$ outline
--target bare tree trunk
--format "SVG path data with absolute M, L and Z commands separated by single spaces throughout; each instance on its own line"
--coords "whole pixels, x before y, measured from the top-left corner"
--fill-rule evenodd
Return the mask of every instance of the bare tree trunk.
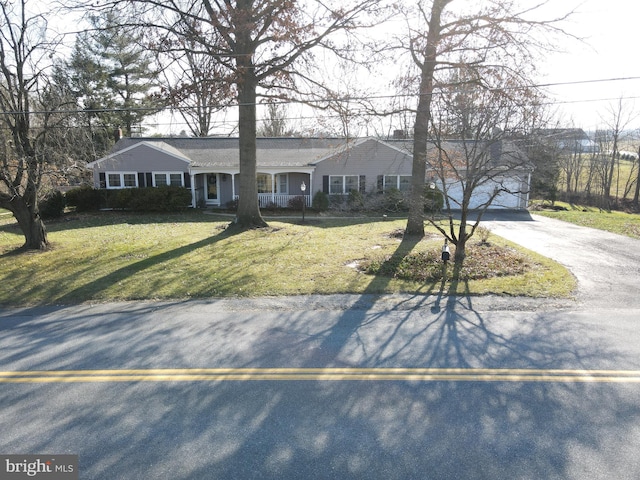
M 452 0 L 435 0 L 432 6 L 424 58 L 421 67 L 421 74 L 420 95 L 418 104 L 414 129 L 413 161 L 412 167 L 411 190 L 409 200 L 409 213 L 405 235 L 424 236 L 424 191 L 426 168 L 427 147 L 429 131 L 431 120 L 431 107 L 434 84 L 434 75 L 438 54 L 437 48 L 440 41 L 441 17 L 446 5 Z
M 612 202 L 611 191 L 612 187 L 616 161 L 617 143 L 617 139 L 618 138 L 614 137 L 613 151 L 611 155 L 611 162 L 608 166 L 607 171 L 604 176 L 604 180 L 603 191 L 606 203 L 606 209 L 611 210 L 612 206 Z
M 456 247 L 454 257 L 454 265 L 459 268 L 454 269 L 454 271 L 459 271 L 463 264 L 466 257 L 466 243 L 469 237 L 467 231 L 467 219 L 468 209 L 464 208 L 461 212 L 461 216 L 460 223 L 458 229 L 457 241 L 455 245 Z
M 409 198 L 409 212 L 405 235 L 424 236 L 424 222 L 423 218 L 424 212 L 424 185 L 426 173 L 426 164 L 428 133 L 428 129 L 431 113 L 430 114 L 431 92 L 421 95 L 419 102 L 414 132 L 413 160 L 412 165 L 411 190 Z M 431 77 L 431 84 L 424 87 L 426 90 L 433 89 Z
M 0 202 L 1 206 L 5 207 L 11 211 L 16 219 L 21 230 L 25 238 L 25 242 L 22 248 L 29 250 L 46 250 L 49 246 L 46 230 L 45 226 L 39 214 L 35 195 L 35 191 L 28 199 L 24 197 L 15 196 L 8 202 Z
M 256 150 L 257 122 L 256 104 L 257 98 L 256 91 L 258 82 L 255 76 L 251 55 L 239 56 L 237 61 L 240 74 L 238 85 L 239 113 L 239 199 L 235 222 L 237 226 L 243 229 L 264 227 L 268 226 L 262 217 L 260 212 L 257 194 L 257 154 Z
M 639 206 L 640 194 L 640 146 L 638 149 L 638 172 L 636 182 L 635 191 L 633 199 L 633 204 L 637 210 Z

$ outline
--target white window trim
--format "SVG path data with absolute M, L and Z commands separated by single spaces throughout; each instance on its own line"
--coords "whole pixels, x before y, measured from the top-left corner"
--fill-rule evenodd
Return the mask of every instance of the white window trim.
M 355 190 L 359 191 L 360 187 L 360 175 L 329 175 L 329 195 L 345 195 L 349 193 L 349 191 L 345 191 L 346 189 L 346 177 L 357 177 L 357 183 Z M 336 178 L 337 177 L 342 177 L 342 193 L 337 193 L 331 192 L 331 182 L 332 178 Z
M 401 181 L 401 177 L 408 177 L 410 180 L 411 176 L 409 175 L 392 174 L 390 175 L 383 175 L 383 191 L 385 191 L 389 189 L 390 188 L 394 188 L 398 190 L 402 190 L 400 189 Z M 395 184 L 388 184 L 387 181 L 387 177 L 395 177 Z
M 258 192 L 260 195 L 273 194 L 274 184 L 276 180 L 273 174 L 258 172 L 256 175 L 256 181 L 257 183 L 259 178 L 266 178 L 265 188 L 262 189 L 265 191 L 260 192 L 261 188 L 258 183 Z
M 288 194 L 289 192 L 289 174 L 287 173 L 283 173 L 279 174 L 276 174 L 276 193 L 279 194 Z M 282 184 L 282 182 L 281 181 L 283 177 L 285 178 L 285 184 L 286 188 L 283 192 L 281 188 Z
M 184 172 L 176 171 L 157 171 L 155 172 L 151 172 L 152 174 L 152 183 L 153 187 L 156 187 L 156 175 L 165 175 L 166 185 L 169 186 L 171 185 L 170 179 L 170 175 L 173 174 L 179 174 L 181 179 L 181 185 L 179 185 L 183 187 L 185 186 L 184 181 Z
M 127 171 L 123 172 L 111 171 L 107 171 L 105 174 L 105 181 L 107 189 L 117 189 L 134 188 L 138 188 L 138 176 L 137 172 L 131 172 Z M 124 186 L 124 175 L 133 175 L 135 179 L 135 186 Z M 110 175 L 119 175 L 120 181 L 120 186 L 110 186 Z

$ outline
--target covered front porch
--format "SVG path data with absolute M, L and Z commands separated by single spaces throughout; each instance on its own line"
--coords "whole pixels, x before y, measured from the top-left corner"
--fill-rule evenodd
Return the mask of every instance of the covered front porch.
M 311 190 L 312 180 L 312 170 L 304 172 L 298 171 L 273 171 L 261 172 L 257 173 L 258 191 L 258 199 L 260 208 L 267 208 L 271 207 L 286 208 L 290 206 L 292 202 L 300 202 L 300 196 L 304 199 L 306 205 L 311 206 L 312 194 Z M 191 172 L 192 207 L 231 207 L 238 198 L 239 186 L 239 173 L 235 171 L 221 171 L 217 172 Z

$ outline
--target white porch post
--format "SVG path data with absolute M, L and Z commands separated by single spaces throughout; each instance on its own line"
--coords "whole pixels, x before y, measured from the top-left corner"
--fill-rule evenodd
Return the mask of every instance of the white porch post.
M 195 180 L 195 176 L 194 174 L 190 172 L 191 193 L 192 197 L 192 208 L 196 208 L 196 199 Z
M 232 200 L 235 200 L 236 195 L 235 180 L 235 173 L 231 173 L 232 181 Z
M 313 172 L 309 172 L 309 199 L 308 206 L 311 206 L 312 204 L 312 198 L 314 193 L 313 190 Z
M 276 187 L 275 182 L 275 174 L 273 173 L 269 174 L 271 175 L 272 186 L 271 193 L 272 197 L 271 200 L 272 204 L 275 204 L 275 191 Z

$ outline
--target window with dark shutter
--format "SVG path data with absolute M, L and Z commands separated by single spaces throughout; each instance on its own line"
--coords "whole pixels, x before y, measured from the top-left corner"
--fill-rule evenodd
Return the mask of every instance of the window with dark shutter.
M 323 178 L 323 192 L 327 194 L 329 194 L 329 177 L 328 175 L 324 175 Z
M 99 172 L 99 188 L 101 189 L 105 189 L 106 187 L 106 173 L 104 172 Z
M 360 175 L 359 178 L 359 190 L 362 195 L 366 194 L 366 176 L 364 175 Z
M 384 179 L 383 175 L 378 175 L 377 178 L 377 191 L 378 193 L 382 193 L 384 189 Z
M 185 188 L 191 188 L 191 178 L 189 173 L 188 172 L 184 172 L 184 184 Z
M 147 172 L 146 174 L 145 172 L 145 182 L 144 186 L 147 187 L 152 187 L 153 185 L 153 176 L 151 172 Z

